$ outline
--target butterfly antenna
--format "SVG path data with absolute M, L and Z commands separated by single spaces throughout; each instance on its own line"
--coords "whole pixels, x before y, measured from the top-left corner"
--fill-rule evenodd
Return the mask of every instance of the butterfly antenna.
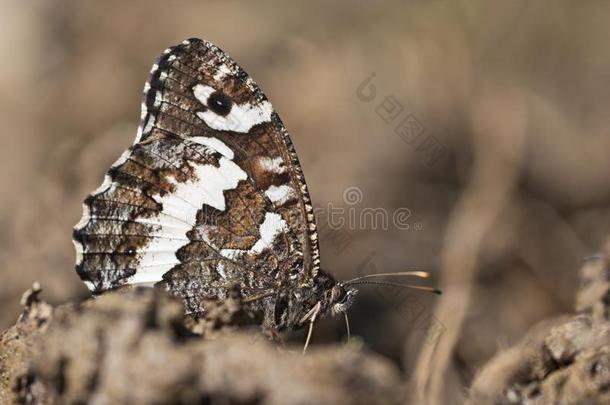
M 371 274 L 362 276 L 343 282 L 344 285 L 347 285 L 357 281 L 370 278 L 389 276 L 406 276 L 424 278 L 429 278 L 431 273 L 424 271 L 407 271 L 405 272 L 399 272 L 383 273 Z
M 412 285 L 408 285 L 404 284 L 382 281 L 358 281 L 351 283 L 352 285 L 365 284 L 380 285 L 397 287 L 413 289 L 427 292 L 437 294 L 442 294 L 441 290 L 432 287 Z
M 347 336 L 347 340 L 346 344 L 348 344 L 350 341 L 351 337 L 350 330 L 350 326 L 347 312 L 344 312 L 345 321 L 346 325 Z

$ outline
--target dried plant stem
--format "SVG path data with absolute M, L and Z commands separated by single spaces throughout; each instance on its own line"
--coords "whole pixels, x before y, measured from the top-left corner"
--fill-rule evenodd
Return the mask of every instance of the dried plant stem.
M 433 344 L 424 346 L 420 352 L 412 382 L 415 399 L 413 403 L 434 405 L 448 403 L 443 395 L 446 375 L 470 302 L 474 277 L 477 272 L 477 260 L 486 235 L 511 198 L 520 171 L 523 141 L 525 136 L 526 120 L 521 92 L 510 89 L 484 88 L 474 101 L 472 121 L 474 134 L 475 160 L 471 176 L 466 188 L 456 206 L 450 219 L 441 260 L 441 287 L 443 293 L 435 310 L 435 317 L 443 323 L 447 331 Z M 505 96 L 502 100 L 494 97 L 494 91 Z

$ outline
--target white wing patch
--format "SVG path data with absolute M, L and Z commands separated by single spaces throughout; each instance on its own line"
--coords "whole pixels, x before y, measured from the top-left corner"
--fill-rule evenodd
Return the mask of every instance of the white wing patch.
M 258 158 L 258 162 L 261 168 L 268 172 L 280 174 L 284 173 L 286 169 L 283 159 L 281 157 L 271 158 L 264 156 Z
M 215 81 L 220 81 L 226 77 L 226 76 L 231 74 L 235 74 L 234 70 L 230 68 L 226 64 L 222 64 L 217 67 L 217 68 L 216 72 L 213 77 Z
M 238 165 L 223 156 L 219 162 L 219 168 L 212 165 L 200 165 L 195 167 L 196 178 L 190 181 L 182 183 L 177 182 L 173 179 L 168 180 L 175 185 L 174 193 L 163 196 L 159 195 L 152 197 L 163 206 L 163 213 L 169 216 L 178 218 L 185 223 L 195 226 L 197 212 L 206 204 L 224 212 L 226 206 L 224 195 L 224 191 L 236 188 L 240 180 L 245 180 L 248 176 Z M 163 275 L 179 262 L 175 254 L 179 249 L 189 243 L 188 239 L 184 238 L 155 238 L 142 250 L 136 274 L 127 281 L 131 284 L 144 284 L 153 283 L 161 280 Z M 161 224 L 156 234 L 171 234 L 172 230 Z
M 200 136 L 190 137 L 189 139 L 194 142 L 205 146 L 212 149 L 221 154 L 227 158 L 232 160 L 234 157 L 234 153 L 227 145 L 217 138 Z
M 225 116 L 218 115 L 209 109 L 203 112 L 197 112 L 197 116 L 205 122 L 210 128 L 218 130 L 246 133 L 254 126 L 264 122 L 270 122 L 273 111 L 272 104 L 265 100 L 259 104 L 253 105 L 249 103 L 233 104 L 230 112 Z M 193 94 L 203 105 L 207 106 L 210 95 L 216 91 L 213 87 L 197 84 L 193 89 Z
M 266 248 L 271 246 L 275 238 L 279 233 L 287 231 L 288 228 L 286 223 L 278 213 L 266 213 L 265 218 L 259 229 L 261 237 L 251 248 L 249 252 L 260 253 Z
M 289 186 L 284 184 L 279 186 L 272 185 L 264 192 L 270 200 L 277 205 L 282 205 L 286 202 L 296 198 L 297 196 L 293 188 Z
M 198 210 L 200 210 L 204 203 L 221 211 L 225 211 L 225 204 L 224 191 L 236 188 L 239 181 L 247 179 L 247 174 L 236 164 L 223 156 L 219 161 L 219 168 L 212 165 L 202 165 L 196 166 L 194 172 L 196 179 L 182 183 L 177 182 L 173 179 L 169 180 L 176 186 L 175 192 L 162 197 L 156 195 L 155 200 L 163 205 L 164 212 L 168 214 L 182 219 L 189 224 L 195 225 L 195 217 Z

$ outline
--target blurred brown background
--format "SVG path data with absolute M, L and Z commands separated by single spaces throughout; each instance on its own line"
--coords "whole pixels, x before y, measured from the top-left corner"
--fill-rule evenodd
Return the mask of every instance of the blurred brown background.
M 35 279 L 42 283 L 45 298 L 55 303 L 86 297 L 86 291 L 73 270 L 72 226 L 80 219 L 83 197 L 99 185 L 107 168 L 133 140 L 138 123 L 141 90 L 151 65 L 162 50 L 189 37 L 203 37 L 224 49 L 257 80 L 281 116 L 296 144 L 315 205 L 354 208 L 410 209 L 409 229 L 360 227 L 333 229 L 320 218 L 323 266 L 342 279 L 369 272 L 429 269 L 446 292 L 442 299 L 364 286 L 351 313 L 352 331 L 368 347 L 392 358 L 411 373 L 425 347 L 446 339 L 447 388 L 459 398 L 477 368 L 499 348 L 515 342 L 534 322 L 571 309 L 580 260 L 598 251 L 610 228 L 610 114 L 610 47 L 610 3 L 561 1 L 408 1 L 213 2 L 31 1 L 3 0 L 0 27 L 0 115 L 2 126 L 0 154 L 0 325 L 4 328 L 16 320 L 20 295 Z M 339 342 L 345 332 L 341 318 L 321 323 L 313 342 Z M 377 108 L 388 96 L 402 114 L 387 124 Z M 359 87 L 374 72 L 375 99 L 364 102 Z M 343 198 L 347 187 L 357 187 L 363 200 L 351 207 Z M 394 130 L 399 120 L 409 116 L 412 124 L 402 138 Z M 426 340 L 424 334 L 428 324 L 437 325 L 438 336 Z

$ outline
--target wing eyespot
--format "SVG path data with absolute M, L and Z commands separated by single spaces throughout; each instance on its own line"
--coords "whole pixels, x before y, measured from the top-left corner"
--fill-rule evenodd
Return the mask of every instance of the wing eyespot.
M 228 96 L 221 92 L 215 91 L 208 97 L 207 105 L 210 110 L 216 114 L 224 117 L 228 115 L 231 111 L 233 104 L 232 100 Z

